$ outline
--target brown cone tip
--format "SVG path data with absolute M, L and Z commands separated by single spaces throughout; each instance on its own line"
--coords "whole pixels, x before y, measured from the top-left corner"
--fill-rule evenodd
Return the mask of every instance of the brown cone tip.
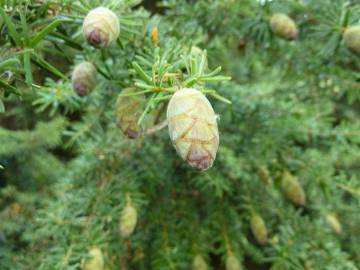
M 87 94 L 87 89 L 85 85 L 80 82 L 76 82 L 74 85 L 74 89 L 77 95 L 81 97 L 86 96 Z
M 191 167 L 192 167 L 201 171 L 204 171 L 211 167 L 213 161 L 210 155 L 205 155 L 207 156 L 195 154 L 191 154 L 191 152 L 189 152 L 190 154 L 187 159 Z
M 105 43 L 101 36 L 100 31 L 99 31 L 95 29 L 96 30 L 91 31 L 88 37 L 88 42 L 95 47 L 101 47 L 102 44 Z
M 130 128 L 128 128 L 125 133 L 126 134 L 128 138 L 133 139 L 137 138 L 139 136 L 139 132 Z
M 294 32 L 289 34 L 287 38 L 289 40 L 296 40 L 298 37 L 298 31 L 296 31 Z

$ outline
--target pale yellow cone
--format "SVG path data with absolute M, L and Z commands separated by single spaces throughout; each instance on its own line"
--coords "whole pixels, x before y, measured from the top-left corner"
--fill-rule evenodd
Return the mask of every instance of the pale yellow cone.
M 326 217 L 327 222 L 335 234 L 341 234 L 342 230 L 342 228 L 341 224 L 339 220 L 335 214 L 328 214 Z
M 92 89 L 96 86 L 96 76 L 97 72 L 95 66 L 90 62 L 86 62 L 86 61 L 77 65 L 74 70 L 72 74 L 72 83 L 74 91 L 80 96 L 84 96 L 89 94 Z
M 124 208 L 121 214 L 120 223 L 120 233 L 123 238 L 127 238 L 132 234 L 135 229 L 137 222 L 137 210 L 132 206 L 131 202 L 128 202 Z
M 262 183 L 267 186 L 268 185 L 272 184 L 272 180 L 270 176 L 269 171 L 266 167 L 263 166 L 259 166 L 261 167 L 258 167 L 258 175 Z
M 80 267 L 84 270 L 103 270 L 104 268 L 104 260 L 102 252 L 99 248 L 95 247 L 89 251 L 88 256 L 82 263 L 82 267 Z
M 229 255 L 226 260 L 225 266 L 226 264 L 226 270 L 240 270 L 242 269 L 239 261 L 234 255 Z
M 198 254 L 199 255 L 194 256 L 192 266 L 192 270 L 208 270 L 208 266 L 205 260 L 202 256 Z
M 125 96 L 128 94 L 136 93 L 136 90 L 132 88 L 129 88 L 122 91 L 118 97 L 116 106 L 117 124 L 118 126 L 125 135 L 129 138 L 136 138 L 140 135 L 141 131 L 140 127 L 137 123 L 140 116 L 143 110 L 144 98 L 145 97 L 137 95 L 135 96 Z
M 168 105 L 167 112 L 167 118 L 170 138 L 179 155 L 188 162 L 190 166 L 202 171 L 209 169 L 212 166 L 215 159 L 219 144 L 219 136 L 216 116 L 210 103 L 204 95 L 199 91 L 194 89 L 184 88 L 176 92 L 171 99 Z
M 299 182 L 298 181 L 297 177 L 293 176 L 288 172 L 286 171 L 283 173 L 281 185 L 286 197 L 292 202 L 297 205 L 301 206 L 305 205 L 306 200 L 306 196 L 304 191 Z
M 195 58 L 196 59 L 200 62 L 202 58 L 202 56 L 204 52 L 202 49 L 197 46 L 192 46 L 190 52 L 191 57 Z M 205 61 L 205 69 L 208 69 L 208 60 L 206 56 Z
M 262 245 L 265 245 L 268 241 L 267 233 L 267 229 L 264 221 L 259 215 L 255 214 L 253 215 L 252 216 L 250 222 L 251 229 L 254 236 L 258 243 Z
M 89 12 L 85 18 L 83 24 L 83 33 L 88 43 L 97 48 L 103 48 L 108 46 L 117 39 L 120 33 L 120 25 L 119 20 L 117 16 L 114 12 L 107 8 L 103 7 L 97 7 Z
M 360 25 L 356 26 L 351 26 L 346 29 L 343 34 L 343 38 L 345 46 L 349 49 L 356 53 L 360 54 Z
M 288 15 L 280 13 L 275 13 L 277 14 L 272 15 L 270 19 L 270 27 L 273 33 L 278 36 L 286 39 L 291 40 L 296 39 L 298 35 L 298 31 L 297 27 L 295 23 Z

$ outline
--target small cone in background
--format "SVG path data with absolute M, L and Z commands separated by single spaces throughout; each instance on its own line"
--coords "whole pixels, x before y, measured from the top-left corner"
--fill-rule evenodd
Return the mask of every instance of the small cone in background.
M 263 245 L 267 244 L 268 241 L 267 230 L 264 220 L 259 215 L 255 214 L 253 214 L 250 221 L 250 224 L 252 232 L 255 238 L 259 244 Z
M 208 270 L 208 266 L 204 258 L 199 254 L 197 255 L 193 258 L 192 266 L 192 270 Z
M 271 185 L 272 183 L 272 179 L 270 177 L 268 169 L 264 166 L 259 166 L 258 169 L 258 175 L 261 181 L 264 185 Z
M 89 251 L 88 256 L 85 260 L 83 260 L 81 264 L 82 266 L 81 268 L 84 270 L 103 270 L 104 268 L 104 260 L 102 252 L 99 248 L 95 247 Z
M 245 49 L 247 44 L 246 39 L 243 37 L 242 36 L 239 40 L 238 45 L 238 49 L 241 50 Z
M 226 259 L 226 270 L 240 270 L 242 269 L 239 261 L 234 255 L 229 255 Z
M 311 261 L 305 261 L 304 264 L 304 270 L 315 270 L 312 265 Z
M 325 216 L 327 217 L 326 218 L 327 222 L 333 231 L 335 233 L 339 235 L 340 235 L 342 231 L 342 227 L 340 222 L 336 215 L 334 214 L 329 214 Z
M 349 49 L 358 54 L 360 54 L 360 25 L 356 25 L 358 26 L 351 26 L 347 28 L 346 29 L 343 34 L 343 38 L 345 46 Z
M 120 219 L 120 233 L 123 238 L 127 238 L 132 234 L 135 229 L 137 222 L 137 212 L 135 208 L 133 206 L 130 199 L 129 198 L 126 204 L 126 205 L 122 211 Z
M 86 61 L 77 65 L 74 70 L 72 74 L 72 82 L 73 88 L 77 95 L 81 96 L 85 96 L 89 94 L 91 91 L 96 85 L 96 78 L 97 72 L 95 66 L 90 62 L 86 62 Z
M 140 135 L 141 131 L 140 127 L 137 123 L 140 116 L 142 112 L 144 101 L 144 97 L 139 95 L 133 96 L 125 96 L 128 94 L 136 93 L 135 89 L 129 88 L 122 91 L 118 97 L 116 106 L 117 124 L 118 126 L 125 135 L 129 138 L 136 138 Z
M 90 45 L 97 48 L 102 48 L 107 47 L 113 42 L 117 39 L 120 33 L 120 25 L 119 20 L 117 16 L 114 12 L 107 8 L 103 7 L 97 7 L 89 12 L 86 16 L 83 23 L 83 32 L 84 36 Z
M 178 154 L 189 163 L 189 165 L 199 170 L 204 171 L 211 168 L 215 159 L 219 144 L 219 136 L 216 116 L 210 103 L 204 95 L 200 91 L 193 89 L 185 88 L 177 91 L 172 97 L 168 105 L 167 112 L 167 118 L 170 138 Z
M 298 35 L 298 31 L 297 27 L 295 23 L 290 17 L 285 14 L 279 13 L 275 13 L 277 14 L 272 15 L 270 19 L 270 27 L 273 33 L 278 36 L 288 40 L 292 40 L 296 39 Z
M 287 198 L 296 205 L 302 206 L 305 205 L 306 200 L 306 196 L 303 189 L 299 183 L 296 177 L 290 174 L 290 173 L 286 171 L 283 173 L 281 185 L 284 193 Z
M 200 58 L 203 52 L 198 46 L 192 46 L 191 49 L 190 54 L 195 57 L 199 57 L 200 55 Z
M 200 62 L 202 58 L 202 56 L 204 52 L 202 49 L 197 46 L 192 46 L 190 52 L 190 56 L 197 59 Z M 205 61 L 205 66 L 204 64 L 205 69 L 208 69 L 208 61 L 206 56 Z

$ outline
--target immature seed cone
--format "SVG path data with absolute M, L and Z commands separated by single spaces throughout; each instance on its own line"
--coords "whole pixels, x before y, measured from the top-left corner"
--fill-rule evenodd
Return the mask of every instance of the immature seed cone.
M 346 29 L 343 34 L 343 38 L 345 46 L 349 49 L 356 53 L 360 54 L 360 25 L 356 26 L 351 26 Z
M 197 255 L 193 258 L 192 269 L 193 270 L 208 270 L 208 266 L 204 258 L 199 254 Z
M 195 57 L 201 56 L 201 55 L 203 51 L 197 46 L 192 46 L 191 49 L 190 54 Z
M 204 52 L 202 49 L 197 46 L 192 46 L 190 51 L 190 55 L 194 58 L 195 58 L 200 62 L 202 58 L 202 56 Z M 205 68 L 208 69 L 208 61 L 206 57 L 205 62 Z
M 233 255 L 229 255 L 226 260 L 226 270 L 241 270 L 241 266 L 239 260 Z
M 116 108 L 117 122 L 118 126 L 125 135 L 129 138 L 136 138 L 140 135 L 141 129 L 137 123 L 142 111 L 142 106 L 144 102 L 144 97 L 139 95 L 133 96 L 121 96 L 124 95 L 131 94 L 137 92 L 132 87 L 127 89 L 123 90 L 117 100 Z
M 270 19 L 270 27 L 273 33 L 276 35 L 285 39 L 291 40 L 296 39 L 298 35 L 298 31 L 297 27 L 295 23 L 290 17 L 285 14 L 279 13 L 275 13 L 277 14 L 272 15 Z
M 283 173 L 281 185 L 286 197 L 292 202 L 296 205 L 302 206 L 305 205 L 306 197 L 306 196 L 303 190 L 296 177 L 290 174 L 290 173 L 286 171 Z
M 272 180 L 269 174 L 269 172 L 267 168 L 263 166 L 259 166 L 261 167 L 258 167 L 258 175 L 261 181 L 264 185 L 270 185 L 272 182 Z
M 99 248 L 95 247 L 89 251 L 88 256 L 82 263 L 82 269 L 85 270 L 103 270 L 104 268 L 104 260 L 102 252 Z
M 72 74 L 72 83 L 74 91 L 80 96 L 87 96 L 96 85 L 96 74 L 97 74 L 95 66 L 90 62 L 82 62 L 76 66 Z
M 328 214 L 326 217 L 327 222 L 335 234 L 341 234 L 342 230 L 342 227 L 340 222 L 336 216 L 337 215 L 332 214 Z
M 190 166 L 202 171 L 209 169 L 212 165 L 215 159 L 219 144 L 219 136 L 215 113 L 210 103 L 204 95 L 197 90 L 184 88 L 176 92 L 171 99 L 168 105 L 167 112 L 167 118 L 169 130 L 169 135 L 176 150 L 181 157 L 188 162 Z
M 259 244 L 264 245 L 268 242 L 267 231 L 267 229 L 264 220 L 259 215 L 255 214 L 253 215 L 252 216 L 250 222 L 252 232 L 255 238 Z
M 83 24 L 83 33 L 88 43 L 97 48 L 103 48 L 108 46 L 117 39 L 120 33 L 120 24 L 117 15 L 113 12 L 107 8 L 103 7 L 97 7 L 89 12 L 85 18 Z
M 137 221 L 137 212 L 135 208 L 132 205 L 130 201 L 128 201 L 121 214 L 120 223 L 120 233 L 123 238 L 127 238 L 132 234 L 135 229 Z

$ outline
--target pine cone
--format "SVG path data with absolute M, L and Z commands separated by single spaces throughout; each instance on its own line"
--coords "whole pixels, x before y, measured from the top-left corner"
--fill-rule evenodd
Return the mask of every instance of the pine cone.
M 99 248 L 95 247 L 89 251 L 87 259 L 82 261 L 82 269 L 85 270 L 103 270 L 104 268 L 104 260 L 102 252 Z
M 358 26 L 351 26 L 346 29 L 343 34 L 343 39 L 346 46 L 349 49 L 356 53 L 360 54 L 360 25 Z
M 117 100 L 116 108 L 117 120 L 117 125 L 125 135 L 129 138 L 136 138 L 140 135 L 141 129 L 137 123 L 140 115 L 142 111 L 142 106 L 144 102 L 144 97 L 139 95 L 133 96 L 121 96 L 128 94 L 135 93 L 135 89 L 131 88 L 123 90 Z
M 195 58 L 196 59 L 200 62 L 202 58 L 202 56 L 204 52 L 202 49 L 197 46 L 192 46 L 190 52 L 191 57 Z M 208 69 L 208 61 L 206 56 L 205 63 L 205 69 Z
M 89 94 L 92 89 L 96 86 L 96 76 L 97 72 L 95 66 L 90 62 L 83 62 L 76 66 L 72 74 L 72 83 L 74 91 L 80 96 L 85 96 Z
M 269 172 L 267 168 L 263 166 L 259 166 L 261 167 L 258 167 L 258 175 L 262 183 L 267 186 L 268 184 L 269 186 L 272 182 L 272 179 L 270 177 Z
M 167 112 L 167 118 L 170 138 L 178 153 L 182 158 L 188 162 L 190 166 L 202 171 L 206 170 L 211 167 L 215 159 L 219 144 L 219 136 L 215 113 L 210 103 L 204 95 L 197 90 L 184 88 L 176 92 L 171 99 L 168 105 Z
M 130 201 L 128 201 L 121 214 L 120 223 L 120 233 L 123 238 L 127 238 L 132 234 L 135 229 L 137 221 L 137 212 L 135 208 L 132 205 Z
M 255 214 L 253 215 L 252 216 L 250 222 L 252 232 L 255 238 L 259 244 L 264 245 L 268 242 L 267 233 L 267 229 L 264 220 L 259 215 Z
M 120 24 L 118 18 L 115 13 L 107 8 L 103 7 L 97 7 L 89 12 L 85 18 L 83 24 L 83 33 L 88 43 L 97 48 L 103 48 L 108 46 L 117 39 L 120 33 Z
M 203 257 L 202 256 L 198 254 L 199 255 L 197 255 L 193 258 L 192 269 L 193 270 L 207 270 L 208 268 L 207 264 Z
M 283 173 L 281 185 L 286 197 L 292 202 L 297 205 L 301 206 L 305 205 L 306 197 L 306 196 L 303 190 L 296 177 L 295 177 L 288 172 L 287 171 Z
M 290 17 L 285 14 L 279 13 L 275 13 L 277 14 L 272 15 L 270 19 L 270 27 L 273 33 L 278 36 L 288 40 L 292 40 L 296 39 L 298 35 L 298 31 L 297 27 L 295 23 Z
M 327 221 L 334 233 L 339 234 L 337 235 L 341 234 L 342 230 L 342 228 L 341 224 L 336 216 L 337 215 L 332 214 L 328 214 L 326 217 L 326 219 Z
M 226 270 L 241 270 L 241 266 L 239 260 L 233 255 L 229 255 L 226 260 Z
M 197 46 L 192 46 L 190 52 L 191 56 L 196 57 L 194 58 L 199 58 L 200 56 L 200 59 L 203 52 L 202 49 L 201 49 Z

